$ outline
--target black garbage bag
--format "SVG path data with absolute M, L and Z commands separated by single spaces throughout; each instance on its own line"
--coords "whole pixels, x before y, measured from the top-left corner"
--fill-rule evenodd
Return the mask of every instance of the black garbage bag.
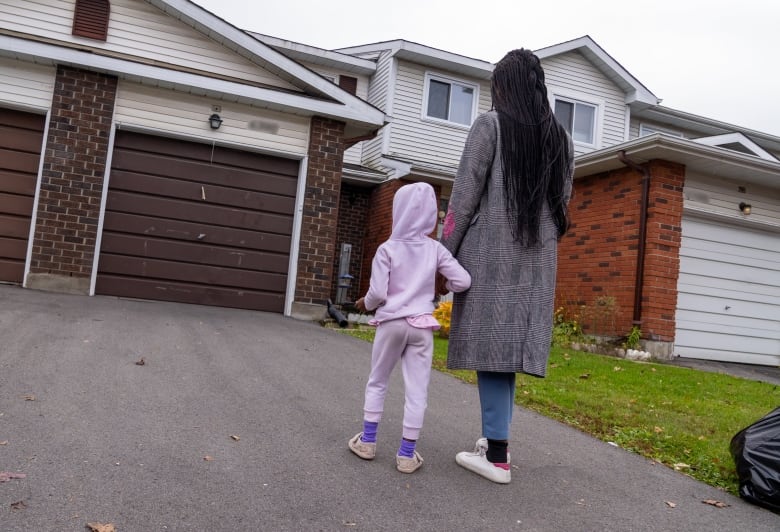
M 780 406 L 756 422 L 735 434 L 730 443 L 730 450 L 735 463 L 740 485 L 739 493 L 742 498 L 753 503 L 780 513 Z

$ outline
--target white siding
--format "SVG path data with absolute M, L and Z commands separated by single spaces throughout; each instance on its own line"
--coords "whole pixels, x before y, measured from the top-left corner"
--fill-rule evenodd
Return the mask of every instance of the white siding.
M 372 78 L 368 91 L 368 102 L 387 114 L 387 120 L 392 123 L 393 119 L 391 111 L 388 107 L 388 98 L 389 92 L 393 89 L 390 85 L 393 60 L 390 51 L 383 51 L 377 61 L 377 68 L 375 73 Z M 386 125 L 376 138 L 362 143 L 362 164 L 375 168 L 379 167 L 379 162 L 382 152 L 383 136 L 390 133 L 384 130 L 391 130 L 392 125 Z
M 690 139 L 705 136 L 704 134 L 688 129 L 682 129 L 678 127 L 634 117 L 632 117 L 630 123 L 629 138 L 634 139 L 639 136 L 640 124 L 644 124 L 644 125 L 662 130 L 666 130 L 682 134 L 682 138 Z
M 434 121 L 424 120 L 422 116 L 425 76 L 427 72 L 479 85 L 478 113 L 486 111 L 489 107 L 489 85 L 487 81 L 480 82 L 444 71 L 433 70 L 425 67 L 404 61 L 399 61 L 395 89 L 395 98 L 393 104 L 393 121 L 389 151 L 388 155 L 396 156 L 408 160 L 443 167 L 457 167 L 468 132 L 468 127 L 451 126 Z
M 120 127 L 139 127 L 152 130 L 164 135 L 193 137 L 275 153 L 302 156 L 307 153 L 310 121 L 305 117 L 281 113 L 236 103 L 214 101 L 210 99 L 159 88 L 150 87 L 120 80 L 118 86 L 114 118 Z M 207 120 L 212 111 L 212 104 L 222 105 L 220 115 L 224 122 L 218 131 L 210 130 Z
M 684 190 L 684 209 L 709 215 L 721 216 L 724 220 L 745 221 L 755 225 L 764 225 L 777 228 L 780 232 L 780 190 L 751 185 L 747 185 L 722 179 L 713 178 L 692 172 L 687 172 Z M 752 213 L 747 217 L 741 214 L 737 207 L 741 201 L 752 205 Z M 739 191 L 739 186 L 744 186 L 745 193 Z M 780 249 L 780 240 L 777 241 L 778 249 Z
M 170 64 L 214 74 L 287 89 L 298 90 L 293 85 L 223 46 L 211 40 L 191 27 L 167 15 L 153 6 L 141 0 L 112 0 L 107 42 L 77 37 L 71 34 L 75 0 L 0 0 L 0 26 L 17 32 L 28 33 L 59 41 L 63 41 Z
M 675 354 L 685 357 L 776 366 L 780 365 L 780 233 L 745 228 L 734 222 L 722 223 L 718 221 L 688 215 L 683 217 L 676 318 Z
M 44 109 L 48 110 L 51 106 L 55 75 L 55 67 L 39 65 L 0 57 L 0 104 L 9 103 L 13 106 L 20 106 Z
M 549 95 L 551 99 L 559 90 L 563 96 L 579 98 L 583 101 L 602 105 L 602 116 L 598 117 L 600 129 L 600 136 L 595 149 L 604 148 L 624 142 L 626 138 L 626 118 L 627 108 L 623 91 L 590 63 L 581 53 L 574 51 L 542 60 Z M 592 150 L 575 145 L 575 153 L 578 155 Z

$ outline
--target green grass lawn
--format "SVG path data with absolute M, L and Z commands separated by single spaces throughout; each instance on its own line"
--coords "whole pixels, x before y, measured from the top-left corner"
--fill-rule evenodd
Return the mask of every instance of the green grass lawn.
M 780 405 L 780 386 L 663 364 L 638 362 L 602 355 L 579 352 L 553 347 L 551 351 L 547 377 L 542 379 L 519 374 L 517 378 L 516 404 L 563 422 L 598 438 L 657 461 L 713 486 L 720 487 L 737 496 L 738 480 L 729 448 L 730 440 L 738 431 L 759 419 Z M 446 369 L 447 340 L 436 337 L 433 367 L 471 383 L 476 383 L 474 371 L 450 371 Z M 341 331 L 372 342 L 374 329 L 345 329 Z

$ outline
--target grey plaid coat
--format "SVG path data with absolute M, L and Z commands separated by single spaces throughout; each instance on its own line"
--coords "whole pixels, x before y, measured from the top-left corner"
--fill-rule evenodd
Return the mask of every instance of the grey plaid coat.
M 492 111 L 477 117 L 467 139 L 453 187 L 441 241 L 472 276 L 472 285 L 468 291 L 454 295 L 447 366 L 452 369 L 465 369 L 502 372 L 522 372 L 541 377 L 545 376 L 551 341 L 557 259 L 557 231 L 548 208 L 544 207 L 540 228 L 540 243 L 532 248 L 514 241 L 506 214 L 503 173 L 500 154 L 500 130 L 497 112 Z M 566 202 L 570 199 L 573 162 L 564 188 Z

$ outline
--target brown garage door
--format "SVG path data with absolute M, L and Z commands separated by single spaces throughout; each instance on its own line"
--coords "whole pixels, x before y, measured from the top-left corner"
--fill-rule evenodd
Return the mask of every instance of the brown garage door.
M 29 235 L 45 120 L 45 116 L 6 109 L 0 109 L 0 281 L 22 283 Z
M 95 292 L 102 294 L 279 312 L 283 312 L 288 270 L 299 162 L 216 146 L 119 131 L 115 141 Z

